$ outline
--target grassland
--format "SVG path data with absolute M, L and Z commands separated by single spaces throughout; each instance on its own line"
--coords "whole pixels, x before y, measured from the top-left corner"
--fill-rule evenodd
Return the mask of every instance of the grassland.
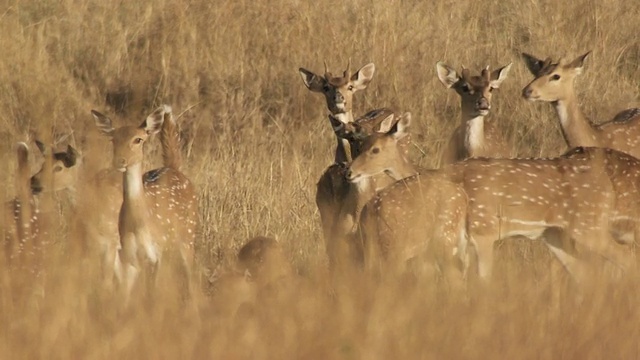
M 558 155 L 565 147 L 556 117 L 550 105 L 526 103 L 519 92 L 532 79 L 518 55 L 524 51 L 543 57 L 576 56 L 592 49 L 585 71 L 577 83 L 584 112 L 597 123 L 640 103 L 640 43 L 637 26 L 640 9 L 635 0 L 419 1 L 337 1 L 311 2 L 295 0 L 253 1 L 44 1 L 0 1 L 0 158 L 5 170 L 0 175 L 4 200 L 14 197 L 15 143 L 39 138 L 51 142 L 63 135 L 84 154 L 83 180 L 109 164 L 110 144 L 95 131 L 90 108 L 110 114 L 118 123 L 139 123 L 154 107 L 168 102 L 180 116 L 186 159 L 184 171 L 199 188 L 201 225 L 197 260 L 206 271 L 231 263 L 238 249 L 251 235 L 269 235 L 279 240 L 297 276 L 254 299 L 241 289 L 219 297 L 197 296 L 187 308 L 177 299 L 175 283 L 169 274 L 160 282 L 153 301 L 142 300 L 124 310 L 119 306 L 120 298 L 100 288 L 97 258 L 68 251 L 85 240 L 69 232 L 74 214 L 70 192 L 57 193 L 52 224 L 43 297 L 34 295 L 27 286 L 9 286 L 8 273 L 3 270 L 0 288 L 0 358 L 97 359 L 126 358 L 269 358 L 334 359 L 451 358 L 584 359 L 640 357 L 637 277 L 567 287 L 559 310 L 549 311 L 550 293 L 549 256 L 542 247 L 505 244 L 499 251 L 495 285 L 482 291 L 452 292 L 430 279 L 379 283 L 358 275 L 346 278 L 342 287 L 333 287 L 327 279 L 326 261 L 314 196 L 316 180 L 332 159 L 333 135 L 327 122 L 324 98 L 305 89 L 296 71 L 301 66 L 321 73 L 324 59 L 336 73 L 351 59 L 355 67 L 373 61 L 378 69 L 368 89 L 356 95 L 355 114 L 383 105 L 414 114 L 414 162 L 433 167 L 446 140 L 459 121 L 458 96 L 440 85 L 434 70 L 437 60 L 477 69 L 515 63 L 495 97 L 491 117 L 500 123 L 519 156 Z M 153 140 L 147 150 L 149 169 L 160 164 L 158 142 Z

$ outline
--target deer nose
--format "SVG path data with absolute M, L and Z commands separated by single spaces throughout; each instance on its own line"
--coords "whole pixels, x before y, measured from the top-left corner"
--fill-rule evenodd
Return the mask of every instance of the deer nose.
M 485 97 L 483 97 L 479 99 L 476 105 L 479 110 L 488 110 L 490 109 L 490 105 L 488 101 Z
M 351 169 L 349 169 L 346 174 L 346 178 L 347 180 L 351 180 L 353 177 L 353 173 Z
M 336 103 L 340 103 L 344 102 L 344 97 L 340 92 L 336 92 L 335 96 L 334 98 Z
M 30 180 L 30 184 L 32 192 L 35 194 L 42 192 L 43 188 L 38 178 L 32 177 Z
M 120 170 L 125 168 L 126 166 L 126 160 L 123 158 L 117 158 L 119 159 L 114 159 L 114 166 L 115 168 Z
M 522 96 L 525 98 L 530 98 L 532 94 L 533 91 L 532 90 L 530 87 L 525 87 L 522 92 Z

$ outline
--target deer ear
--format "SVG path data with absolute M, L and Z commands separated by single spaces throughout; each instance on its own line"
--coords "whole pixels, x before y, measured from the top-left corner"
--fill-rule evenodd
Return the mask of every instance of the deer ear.
M 452 68 L 440 61 L 436 65 L 436 69 L 438 77 L 441 82 L 446 88 L 450 88 L 456 83 L 460 80 L 460 77 L 456 71 Z
M 565 65 L 567 68 L 572 69 L 578 74 L 581 74 L 583 70 L 585 60 L 591 52 L 592 51 L 589 51 L 584 54 L 576 58 L 569 63 Z
M 379 126 L 379 130 L 376 132 L 383 133 L 388 133 L 394 124 L 395 114 L 391 113 L 393 114 L 388 115 L 384 120 L 382 120 Z
M 164 119 L 165 107 L 161 106 L 148 116 L 143 122 L 140 126 L 140 128 L 144 129 L 148 135 L 152 135 L 157 133 L 161 130 Z
M 96 125 L 98 129 L 103 135 L 110 136 L 113 134 L 114 130 L 111 119 L 108 117 L 95 110 L 90 110 L 94 118 Z
M 410 127 L 412 120 L 411 113 L 406 112 L 392 127 L 387 134 L 393 137 L 397 141 L 398 141 L 410 134 L 409 133 Z
M 525 53 L 521 54 L 526 65 L 530 72 L 535 76 L 537 76 L 540 71 L 543 67 L 544 65 L 544 61 L 539 59 L 532 55 Z
M 310 91 L 317 92 L 323 92 L 323 88 L 326 80 L 320 76 L 310 71 L 303 68 L 299 68 L 299 73 L 305 85 Z
M 331 113 L 327 115 L 334 131 L 335 132 L 342 130 L 344 128 L 345 124 L 332 114 Z
M 69 168 L 75 165 L 79 156 L 78 152 L 70 145 L 68 145 L 64 156 L 62 160 L 65 167 Z
M 24 142 L 18 142 L 16 148 L 19 166 L 28 166 L 28 162 L 29 150 L 28 145 Z
M 492 88 L 499 88 L 501 84 L 507 77 L 509 71 L 513 63 L 509 63 L 509 64 L 499 69 L 493 71 L 491 75 L 491 79 L 490 84 Z
M 375 71 L 375 66 L 373 63 L 369 63 L 358 70 L 351 78 L 352 84 L 355 90 L 362 90 L 366 88 L 366 87 L 372 79 Z
M 47 149 L 46 150 L 46 145 L 39 140 L 35 140 L 35 143 L 40 152 L 44 155 Z

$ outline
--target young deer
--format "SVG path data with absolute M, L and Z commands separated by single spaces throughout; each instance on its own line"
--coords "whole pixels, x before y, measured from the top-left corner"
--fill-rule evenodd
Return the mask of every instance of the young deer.
M 505 80 L 511 67 L 511 63 L 491 72 L 488 67 L 482 70 L 480 76 L 472 76 L 469 70 L 463 67 L 460 74 L 442 62 L 437 62 L 436 67 L 438 77 L 445 87 L 454 89 L 461 99 L 461 124 L 456 128 L 443 153 L 441 163 L 448 164 L 471 157 L 484 157 L 499 158 L 510 157 L 510 147 L 495 122 L 485 119 L 491 110 L 492 91 L 500 87 L 501 83 Z
M 177 149 L 177 133 L 170 106 L 164 105 L 156 110 L 139 126 L 125 126 L 114 128 L 110 119 L 96 111 L 92 111 L 99 130 L 113 140 L 113 167 L 123 172 L 122 203 L 119 214 L 118 229 L 120 240 L 119 258 L 122 263 L 127 294 L 130 294 L 142 265 L 147 262 L 151 265 L 154 277 L 160 264 L 163 253 L 169 247 L 178 247 L 188 277 L 189 279 L 194 255 L 193 250 L 197 221 L 197 209 L 196 194 L 193 184 L 178 170 L 180 163 L 178 151 L 163 154 L 166 166 L 142 174 L 143 143 L 152 135 L 162 131 L 163 149 Z M 164 122 L 169 122 L 168 126 L 163 126 Z
M 333 218 L 331 231 L 326 239 L 327 253 L 331 264 L 334 268 L 336 263 L 348 258 L 352 260 L 358 260 L 361 256 L 360 252 L 354 242 L 361 210 L 366 203 L 379 191 L 385 188 L 401 178 L 398 174 L 384 173 L 374 175 L 356 183 L 347 181 L 348 173 L 346 168 L 342 168 L 340 173 L 334 182 L 340 184 L 339 188 L 343 190 L 341 194 L 333 197 L 337 200 L 336 207 L 337 212 L 331 214 Z M 398 118 L 393 112 L 387 109 L 372 111 L 355 122 L 351 127 L 345 126 L 344 131 L 336 132 L 337 136 L 348 140 L 356 158 L 360 155 L 365 139 L 372 134 L 382 131 L 386 131 L 399 121 L 407 124 L 404 128 L 408 129 L 411 119 L 411 113 L 406 113 Z M 405 131 L 399 138 L 399 146 L 405 158 L 408 151 L 409 143 L 409 132 Z
M 318 183 L 318 195 L 323 194 L 326 205 L 321 213 L 327 253 L 332 270 L 337 263 L 341 262 L 347 258 L 354 260 L 359 257 L 358 252 L 353 251 L 353 237 L 361 210 L 364 205 L 374 194 L 397 180 L 388 174 L 378 174 L 356 184 L 348 182 L 346 178 L 346 168 L 344 164 L 334 164 L 327 169 Z M 334 127 L 336 136 L 349 142 L 353 155 L 358 157 L 365 138 L 373 133 L 387 131 L 395 123 L 403 118 L 410 122 L 411 113 L 406 113 L 398 118 L 390 109 L 377 109 L 366 114 L 352 123 Z M 399 145 L 404 156 L 407 156 L 410 143 L 410 137 L 408 133 L 400 141 Z M 339 122 L 330 115 L 330 119 L 335 123 Z
M 39 231 L 36 205 L 30 186 L 29 150 L 26 143 L 20 142 L 16 146 L 17 158 L 17 167 L 15 183 L 16 197 L 11 201 L 5 203 L 4 224 L 4 243 L 3 250 L 5 257 L 6 264 L 11 265 L 20 258 L 34 250 L 25 251 L 24 246 L 32 247 L 34 239 L 37 235 Z
M 434 260 L 449 262 L 453 250 L 465 240 L 465 217 L 467 198 L 462 188 L 458 185 L 448 180 L 442 171 L 421 171 L 418 175 L 418 170 L 406 160 L 398 144 L 408 133 L 410 117 L 399 120 L 387 133 L 374 133 L 365 140 L 361 154 L 353 160 L 346 178 L 352 183 L 357 184 L 372 176 L 385 173 L 398 181 L 382 190 L 366 204 L 362 211 L 359 225 L 364 236 L 364 244 L 365 266 L 370 269 L 380 266 L 380 260 L 384 259 L 385 269 L 402 271 L 410 259 L 421 259 L 431 251 L 437 253 Z
M 79 157 L 77 152 L 70 144 L 65 151 L 51 153 L 52 149 L 48 148 L 40 142 L 36 141 L 37 146 L 46 158 L 39 172 L 30 177 L 29 152 L 27 144 L 20 142 L 17 146 L 17 159 L 18 166 L 16 178 L 16 198 L 5 204 L 5 254 L 7 262 L 24 257 L 31 257 L 41 254 L 44 239 L 47 235 L 41 233 L 47 229 L 44 222 L 45 215 L 40 207 L 38 195 L 44 192 L 52 192 L 75 187 L 76 182 Z M 29 249 L 28 254 L 24 251 L 25 246 Z
M 342 132 L 345 126 L 349 127 L 355 121 L 352 111 L 352 101 L 354 93 L 365 88 L 372 79 L 376 68 L 373 63 L 365 65 L 352 75 L 350 68 L 350 61 L 342 76 L 334 76 L 329 72 L 325 61 L 325 75 L 321 76 L 303 68 L 299 68 L 300 75 L 306 87 L 313 92 L 318 92 L 324 94 L 330 114 L 329 118 L 335 133 Z M 333 164 L 327 168 L 318 181 L 316 195 L 316 204 L 319 209 L 325 241 L 329 239 L 335 220 L 335 216 L 340 210 L 342 199 L 348 188 L 348 184 L 344 180 L 345 163 L 351 162 L 353 156 L 348 139 L 336 136 L 337 142 Z
M 66 151 L 60 152 L 54 152 L 51 158 L 52 162 L 49 166 L 46 161 L 38 172 L 32 176 L 30 180 L 31 188 L 34 194 L 38 194 L 45 189 L 44 183 L 48 172 L 52 174 L 50 187 L 47 191 L 58 191 L 66 189 L 74 190 L 79 176 L 80 155 L 71 145 L 67 145 Z M 36 140 L 36 144 L 41 153 L 45 155 L 53 151 L 41 142 Z
M 247 273 L 253 280 L 263 284 L 267 284 L 292 275 L 292 270 L 288 261 L 285 256 L 279 243 L 275 240 L 271 238 L 262 236 L 257 236 L 246 242 L 238 252 L 237 257 L 237 271 L 240 273 Z
M 580 109 L 574 86 L 575 78 L 582 73 L 584 62 L 590 51 L 569 62 L 562 59 L 555 63 L 549 58 L 541 60 L 531 55 L 524 53 L 522 55 L 529 70 L 536 77 L 522 90 L 523 97 L 528 100 L 549 102 L 553 104 L 558 115 L 564 137 L 569 147 L 585 146 L 604 147 L 618 150 L 640 158 L 640 109 L 636 108 L 623 111 L 616 115 L 613 120 L 597 125 L 589 121 Z

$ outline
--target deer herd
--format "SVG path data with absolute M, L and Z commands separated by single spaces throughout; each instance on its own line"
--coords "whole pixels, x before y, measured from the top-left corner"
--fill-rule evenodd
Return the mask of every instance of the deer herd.
M 460 72 L 439 61 L 435 73 L 444 86 L 455 90 L 461 101 L 461 121 L 444 149 L 438 169 L 425 169 L 413 165 L 410 158 L 412 115 L 380 107 L 356 118 L 353 113 L 354 92 L 365 89 L 372 79 L 376 68 L 371 62 L 352 74 L 350 66 L 338 77 L 329 72 L 326 63 L 324 76 L 302 68 L 298 70 L 307 89 L 324 95 L 337 145 L 333 162 L 318 179 L 316 197 L 329 266 L 334 274 L 357 269 L 393 275 L 415 264 L 445 271 L 465 280 L 470 272 L 487 281 L 491 278 L 495 241 L 517 236 L 543 242 L 570 276 L 579 282 L 584 280 L 590 266 L 574 253 L 577 246 L 599 256 L 625 271 L 634 265 L 628 248 L 640 238 L 640 109 L 623 110 L 610 121 L 598 125 L 590 122 L 580 109 L 574 87 L 574 78 L 581 73 L 588 53 L 570 61 L 541 60 L 524 53 L 523 58 L 534 78 L 521 92 L 525 100 L 550 102 L 556 109 L 565 140 L 571 150 L 554 158 L 513 158 L 512 147 L 490 115 L 493 91 L 507 79 L 512 63 L 492 71 L 487 67 L 475 76 L 464 66 Z M 197 194 L 195 186 L 180 170 L 182 163 L 178 125 L 170 107 L 165 104 L 151 113 L 139 126 L 114 126 L 110 118 L 92 109 L 96 129 L 112 141 L 112 165 L 83 183 L 100 195 L 100 199 L 82 198 L 75 203 L 81 215 L 75 228 L 100 257 L 104 282 L 116 282 L 128 298 L 142 270 L 154 280 L 166 251 L 176 252 L 190 284 L 195 268 L 195 244 L 198 225 Z M 22 142 L 17 145 L 16 197 L 4 205 L 4 262 L 10 268 L 26 262 L 33 264 L 42 260 L 47 236 L 39 199 L 40 193 L 75 187 L 81 158 L 71 146 L 59 154 L 38 143 L 46 159 L 41 171 L 30 177 L 28 145 Z M 240 263 L 260 263 L 266 252 L 277 252 L 277 243 L 267 238 L 257 238 L 240 251 Z M 143 172 L 144 144 L 155 134 L 160 134 L 163 167 Z

